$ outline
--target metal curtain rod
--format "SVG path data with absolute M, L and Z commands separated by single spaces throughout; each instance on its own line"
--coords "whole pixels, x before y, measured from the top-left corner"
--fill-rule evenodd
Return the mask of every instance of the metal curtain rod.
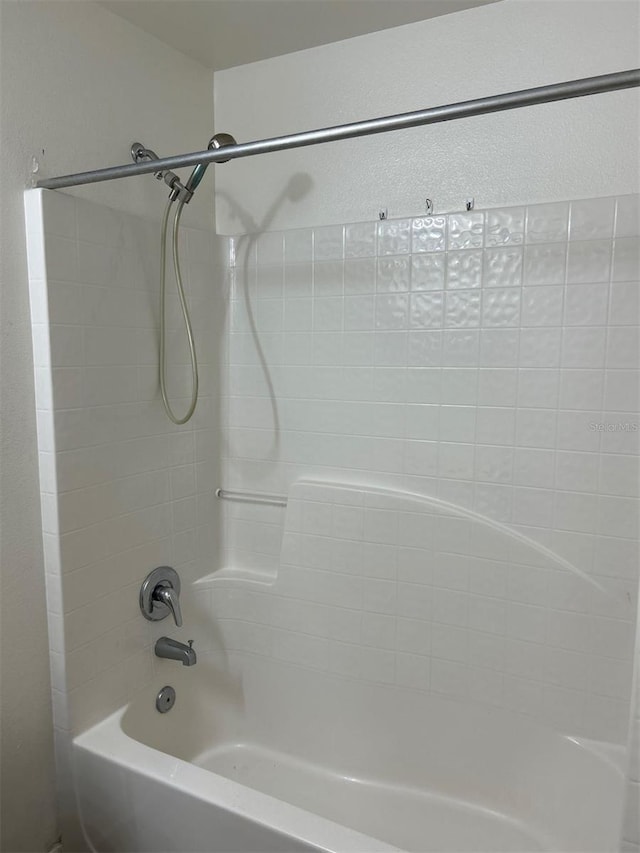
M 56 189 L 123 178 L 163 170 L 171 170 L 203 163 L 212 163 L 374 134 L 438 123 L 490 113 L 640 86 L 640 68 L 475 99 L 447 105 L 288 135 L 152 160 L 52 178 L 37 180 L 35 187 Z

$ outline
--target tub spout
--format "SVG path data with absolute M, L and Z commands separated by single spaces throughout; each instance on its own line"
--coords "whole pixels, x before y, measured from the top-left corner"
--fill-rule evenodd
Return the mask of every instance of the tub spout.
M 184 666 L 194 666 L 197 660 L 196 653 L 192 646 L 193 640 L 187 645 L 167 637 L 160 637 L 155 644 L 155 655 L 162 658 L 180 661 Z

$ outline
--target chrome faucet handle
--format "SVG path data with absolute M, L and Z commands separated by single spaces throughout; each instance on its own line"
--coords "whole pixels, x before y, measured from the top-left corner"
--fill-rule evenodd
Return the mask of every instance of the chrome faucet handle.
M 178 595 L 173 587 L 169 584 L 165 585 L 162 583 L 157 585 L 153 591 L 152 596 L 153 600 L 164 604 L 168 607 L 172 614 L 177 627 L 182 627 L 183 623 L 179 599 Z
M 178 574 L 171 566 L 160 566 L 148 574 L 141 586 L 139 600 L 140 609 L 145 618 L 152 621 L 161 620 L 172 614 L 177 627 L 181 627 L 183 623 L 179 598 L 181 586 Z

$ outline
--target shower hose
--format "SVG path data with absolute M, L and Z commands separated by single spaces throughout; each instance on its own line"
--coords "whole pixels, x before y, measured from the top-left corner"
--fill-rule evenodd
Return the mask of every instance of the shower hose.
M 185 201 L 179 199 L 173 223 L 172 234 L 172 256 L 178 296 L 184 321 L 190 355 L 192 376 L 192 385 L 191 400 L 186 414 L 182 417 L 178 417 L 173 410 L 168 398 L 167 387 L 166 326 L 166 256 L 169 215 L 175 199 L 170 199 L 165 209 L 161 229 L 160 307 L 159 382 L 164 408 L 171 421 L 178 426 L 189 421 L 195 410 L 198 398 L 198 367 L 190 315 L 186 300 L 180 267 L 179 248 L 179 224 Z

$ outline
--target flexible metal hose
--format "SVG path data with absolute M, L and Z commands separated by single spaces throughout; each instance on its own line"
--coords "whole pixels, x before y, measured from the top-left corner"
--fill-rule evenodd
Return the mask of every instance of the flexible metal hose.
M 191 321 L 184 291 L 180 266 L 178 239 L 180 220 L 185 201 L 180 200 L 178 204 L 173 222 L 172 243 L 173 264 L 178 294 L 187 336 L 191 362 L 192 374 L 192 393 L 191 402 L 185 415 L 181 419 L 176 415 L 170 405 L 167 392 L 166 373 L 166 249 L 169 214 L 174 200 L 170 199 L 165 209 L 161 229 L 161 261 L 160 284 L 160 341 L 159 364 L 159 379 L 163 405 L 168 416 L 175 425 L 182 425 L 189 421 L 193 414 L 197 405 L 199 384 L 197 359 Z

